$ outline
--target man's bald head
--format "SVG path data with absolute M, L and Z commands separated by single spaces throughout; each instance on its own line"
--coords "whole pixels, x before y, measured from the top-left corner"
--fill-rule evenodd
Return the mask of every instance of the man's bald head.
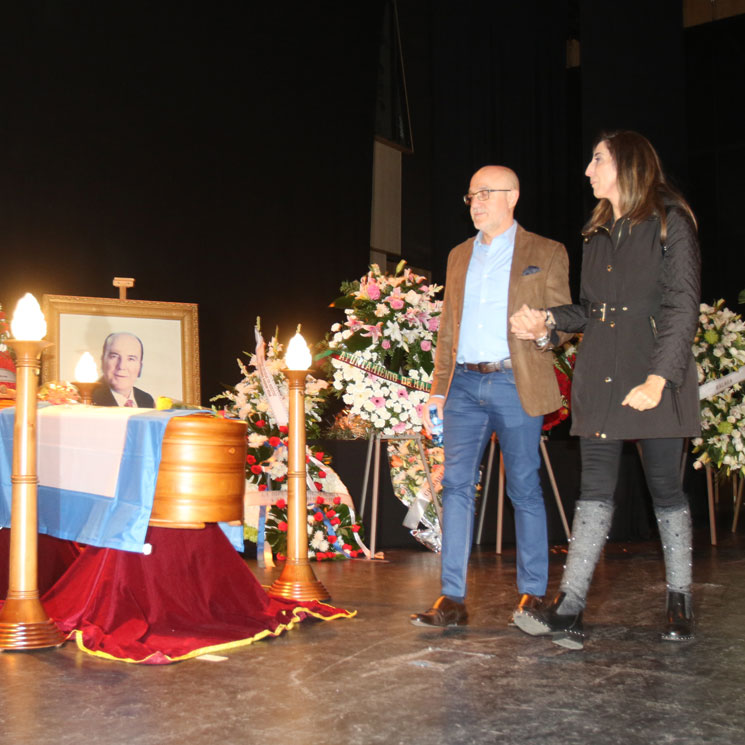
M 501 184 L 505 188 L 509 188 L 519 192 L 519 180 L 516 173 L 511 169 L 505 166 L 493 165 L 488 165 L 479 169 L 474 175 L 472 180 L 478 177 L 493 180 Z
M 504 232 L 512 226 L 514 220 L 513 213 L 519 197 L 519 181 L 517 175 L 509 167 L 489 165 L 481 168 L 472 177 L 469 188 L 470 202 L 470 213 L 475 227 L 482 232 L 483 243 L 490 244 L 494 237 Z

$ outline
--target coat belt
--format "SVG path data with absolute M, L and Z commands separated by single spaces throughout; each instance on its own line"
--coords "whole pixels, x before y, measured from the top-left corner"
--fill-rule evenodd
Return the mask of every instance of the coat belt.
M 590 318 L 604 322 L 610 318 L 623 315 L 630 312 L 628 306 L 618 303 L 605 302 L 601 303 L 593 302 L 589 306 L 589 314 Z

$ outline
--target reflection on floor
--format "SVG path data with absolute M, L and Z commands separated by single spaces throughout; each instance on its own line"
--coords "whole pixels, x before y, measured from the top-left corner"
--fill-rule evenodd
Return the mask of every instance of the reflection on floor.
M 439 557 L 424 551 L 400 550 L 386 553 L 385 561 L 359 561 L 314 565 L 318 577 L 332 593 L 334 603 L 360 611 L 355 620 L 304 624 L 279 639 L 260 642 L 230 654 L 225 661 L 195 660 L 163 667 L 136 666 L 91 658 L 69 644 L 58 650 L 0 654 L 0 724 L 3 742 L 15 745 L 120 744 L 217 743 L 221 745 L 288 742 L 346 744 L 532 743 L 555 744 L 740 743 L 745 741 L 745 538 L 722 532 L 720 546 L 712 549 L 705 533 L 698 534 L 694 566 L 697 639 L 688 645 L 658 642 L 664 599 L 661 553 L 656 543 L 610 544 L 598 568 L 585 617 L 593 636 L 583 652 L 564 651 L 547 640 L 527 637 L 506 623 L 516 598 L 514 551 L 497 557 L 486 547 L 472 557 L 468 603 L 472 623 L 466 628 L 428 631 L 408 624 L 408 613 L 427 609 L 438 593 Z M 550 590 L 556 587 L 564 556 L 562 546 L 553 551 Z M 261 583 L 270 584 L 279 570 L 262 571 L 250 562 Z

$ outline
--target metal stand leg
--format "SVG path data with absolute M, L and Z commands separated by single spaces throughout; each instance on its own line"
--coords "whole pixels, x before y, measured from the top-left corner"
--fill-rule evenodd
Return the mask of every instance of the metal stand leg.
M 373 486 L 372 501 L 371 524 L 370 555 L 371 560 L 375 558 L 376 550 L 378 509 L 380 466 L 380 436 L 376 434 L 375 439 L 374 455 L 373 474 Z
M 364 513 L 366 502 L 367 491 L 372 453 L 374 437 L 376 436 L 371 432 L 368 439 L 368 444 L 365 468 L 359 512 L 360 516 L 364 518 Z
M 502 551 L 503 516 L 505 485 L 505 473 L 503 457 L 500 450 L 499 465 L 498 490 L 497 521 L 496 553 L 501 555 Z
M 482 538 L 483 526 L 492 472 L 495 449 L 496 449 L 496 440 L 494 435 L 491 435 L 490 444 L 487 462 L 485 483 L 482 495 L 478 526 L 476 539 L 476 543 L 480 545 Z
M 710 525 L 710 537 L 712 545 L 717 545 L 716 524 L 716 516 L 714 504 L 714 486 L 712 482 L 712 469 L 708 464 L 705 466 L 707 487 L 709 513 Z
M 561 499 L 545 443 L 543 436 L 540 441 L 540 447 L 544 462 L 549 478 L 556 503 L 564 529 L 568 541 L 570 538 L 570 530 Z
M 736 497 L 732 527 L 731 532 L 736 532 L 740 509 L 742 504 L 743 494 L 743 486 L 745 483 L 745 478 L 741 477 L 735 477 L 736 491 L 737 496 Z

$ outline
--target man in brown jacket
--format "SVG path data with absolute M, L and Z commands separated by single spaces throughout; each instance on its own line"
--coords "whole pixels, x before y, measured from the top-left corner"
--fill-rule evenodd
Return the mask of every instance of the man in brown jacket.
M 518 608 L 541 608 L 547 584 L 548 548 L 545 510 L 539 475 L 540 462 L 539 447 L 543 417 L 562 405 L 549 347 L 559 339 L 554 335 L 533 341 L 521 341 L 508 332 L 508 318 L 524 305 L 543 308 L 571 302 L 568 281 L 568 259 L 563 245 L 523 230 L 512 217 L 519 197 L 519 180 L 514 172 L 502 166 L 487 166 L 474 173 L 465 199 L 478 234 L 451 250 L 448 261 L 444 304 L 438 339 L 432 392 L 424 416 L 425 427 L 430 430 L 429 408 L 434 406 L 444 422 L 445 473 L 443 480 L 443 534 L 440 596 L 428 611 L 410 616 L 413 624 L 427 626 L 466 625 L 466 576 L 473 535 L 475 489 L 483 453 L 493 431 L 497 434 L 505 465 L 507 492 L 514 506 L 517 549 Z

